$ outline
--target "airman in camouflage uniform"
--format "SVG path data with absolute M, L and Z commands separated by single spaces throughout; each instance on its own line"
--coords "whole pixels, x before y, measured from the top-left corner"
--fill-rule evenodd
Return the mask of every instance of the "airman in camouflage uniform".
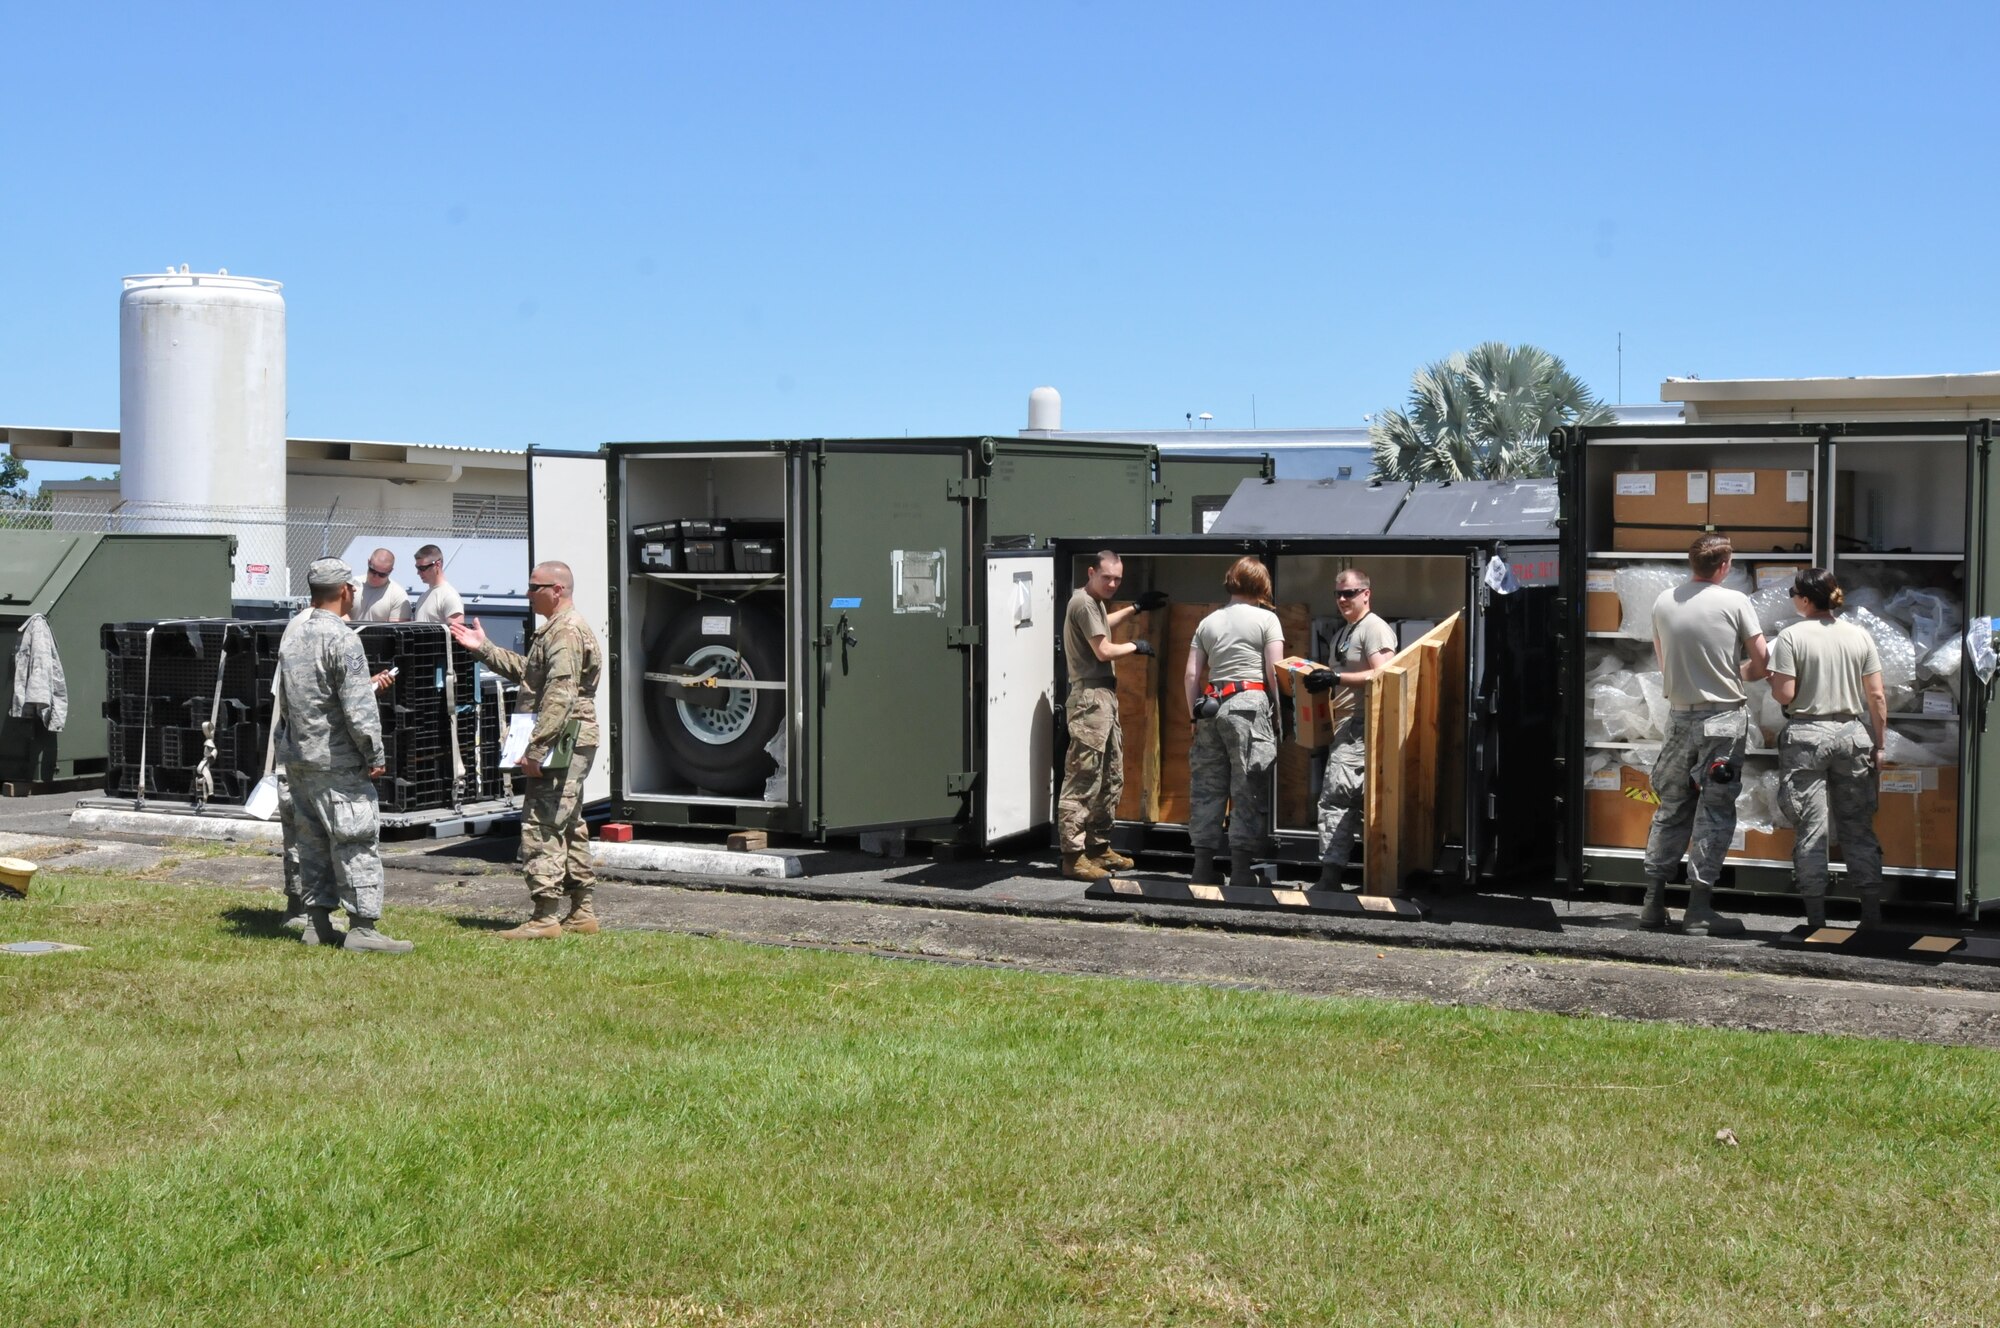
M 1232 565 L 1223 580 L 1230 602 L 1204 617 L 1194 634 L 1181 683 L 1194 725 L 1190 753 L 1190 841 L 1194 851 L 1193 884 L 1220 884 L 1216 863 L 1227 815 L 1231 887 L 1254 885 L 1253 858 L 1268 846 L 1270 773 L 1278 758 L 1272 712 L 1278 663 L 1283 657 L 1283 629 L 1268 605 L 1272 582 L 1261 560 L 1245 556 Z
M 582 814 L 583 787 L 601 741 L 594 704 L 601 671 L 601 652 L 592 631 L 572 603 L 573 573 L 564 562 L 538 564 L 529 577 L 530 606 L 545 620 L 525 656 L 488 643 L 478 622 L 450 624 L 454 638 L 496 673 L 520 684 L 518 711 L 537 715 L 536 727 L 516 772 L 527 780 L 522 809 L 521 855 L 534 909 L 531 919 L 499 935 L 507 939 L 554 939 L 566 931 L 592 935 L 600 929 L 593 905 L 594 874 L 587 826 Z M 548 770 L 542 765 L 574 724 L 574 747 L 567 768 Z M 558 919 L 565 894 L 570 902 L 569 916 Z
M 1334 729 L 1323 772 L 1317 815 L 1321 869 L 1314 890 L 1344 889 L 1343 874 L 1364 828 L 1368 693 L 1380 671 L 1395 657 L 1397 639 L 1393 628 L 1372 610 L 1372 578 L 1360 568 L 1346 568 L 1335 577 L 1336 606 L 1343 623 L 1334 640 L 1332 666 L 1305 674 L 1300 682 L 1310 698 L 1333 692 L 1329 708 Z
M 1860 897 L 1863 926 L 1881 922 L 1882 852 L 1873 825 L 1879 797 L 1879 772 L 1887 730 L 1887 705 L 1878 646 L 1869 632 L 1837 616 L 1845 597 L 1831 571 L 1814 566 L 1796 575 L 1792 588 L 1793 606 L 1805 617 L 1779 633 L 1768 660 L 1773 697 L 1786 707 L 1789 721 L 1779 741 L 1781 805 L 1795 826 L 1794 869 L 1810 927 L 1825 924 L 1829 819 L 1843 849 L 1848 879 Z
M 1765 678 L 1768 649 L 1749 597 L 1722 584 L 1731 571 L 1733 549 L 1726 535 L 1698 536 L 1689 549 L 1690 580 L 1662 592 L 1653 605 L 1653 639 L 1672 718 L 1650 781 L 1658 801 L 1643 860 L 1647 884 L 1640 925 L 1659 929 L 1667 924 L 1665 888 L 1686 852 L 1689 893 L 1682 929 L 1692 934 L 1740 935 L 1743 923 L 1713 910 L 1712 895 L 1735 830 L 1739 777 L 1749 734 L 1745 682 Z
M 282 680 L 277 751 L 286 768 L 308 921 L 300 939 L 310 945 L 339 944 L 348 950 L 402 953 L 413 948 L 410 942 L 392 940 L 377 929 L 382 910 L 382 870 L 378 851 L 379 801 L 372 780 L 384 771 L 384 750 L 374 682 L 358 639 L 344 620 L 354 600 L 353 573 L 341 559 L 315 560 L 307 574 L 314 607 L 288 627 L 281 643 L 279 665 Z M 349 927 L 344 942 L 332 927 L 331 912 L 337 902 L 348 913 Z
M 1113 642 L 1111 632 L 1138 612 L 1151 612 L 1166 603 L 1166 593 L 1148 590 L 1137 603 L 1110 612 L 1105 608 L 1123 582 L 1123 561 L 1109 549 L 1098 551 L 1087 570 L 1085 584 L 1074 592 L 1065 610 L 1061 631 L 1068 683 L 1065 711 L 1067 738 L 1063 778 L 1057 804 L 1057 824 L 1063 876 L 1088 882 L 1101 880 L 1133 865 L 1133 860 L 1113 849 L 1109 839 L 1123 787 L 1122 739 L 1113 659 L 1155 653 L 1151 641 Z

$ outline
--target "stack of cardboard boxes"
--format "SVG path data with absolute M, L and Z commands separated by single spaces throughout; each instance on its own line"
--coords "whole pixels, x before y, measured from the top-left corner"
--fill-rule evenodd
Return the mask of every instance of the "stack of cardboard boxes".
M 1802 552 L 1811 549 L 1811 471 L 1801 469 L 1740 469 L 1732 470 L 1662 470 L 1623 472 L 1614 476 L 1612 549 L 1621 552 L 1684 552 L 1696 537 L 1712 530 L 1729 536 L 1739 556 L 1773 552 Z
M 1957 825 L 1958 771 L 1955 767 L 1905 767 L 1889 765 L 1880 770 L 1878 811 L 1873 825 L 1882 848 L 1884 866 L 1950 871 L 1957 868 Z M 1595 846 L 1644 848 L 1658 802 L 1645 771 L 1622 765 L 1605 768 L 1586 778 L 1586 841 Z M 1766 833 L 1739 826 L 1729 857 L 1789 862 L 1793 854 L 1796 832 L 1783 826 Z

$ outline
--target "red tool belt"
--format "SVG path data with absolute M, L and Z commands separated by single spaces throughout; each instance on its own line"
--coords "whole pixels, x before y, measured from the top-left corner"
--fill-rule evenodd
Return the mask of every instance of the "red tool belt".
M 1220 700 L 1226 699 L 1241 692 L 1266 690 L 1266 684 L 1260 681 L 1233 681 L 1220 684 L 1209 684 L 1205 686 L 1203 695 Z

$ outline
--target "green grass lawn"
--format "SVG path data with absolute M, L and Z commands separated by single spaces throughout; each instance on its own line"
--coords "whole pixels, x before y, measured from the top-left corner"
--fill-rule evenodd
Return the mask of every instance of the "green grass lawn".
M 393 909 L 388 926 L 421 946 L 407 958 L 317 952 L 260 932 L 273 898 L 110 880 L 63 880 L 36 901 L 0 905 L 0 939 L 53 938 L 92 946 L 88 953 L 0 961 L 0 1318 L 16 1324 L 1516 1324 L 2000 1323 L 1999 1059 L 1982 1052 L 1048 977 L 635 933 L 514 946 L 444 916 Z

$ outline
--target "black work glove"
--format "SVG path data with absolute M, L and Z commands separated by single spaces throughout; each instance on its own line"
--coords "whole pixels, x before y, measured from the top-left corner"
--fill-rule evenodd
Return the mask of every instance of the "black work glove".
M 1142 612 L 1152 612 L 1165 606 L 1169 601 L 1170 597 L 1168 592 L 1154 589 L 1141 592 L 1136 601 L 1136 607 Z
M 1333 670 L 1323 669 L 1304 674 L 1301 682 L 1307 691 L 1316 695 L 1326 693 L 1336 686 L 1337 673 Z
M 1152 657 L 1156 655 L 1156 650 L 1151 642 L 1144 639 L 1133 641 L 1134 654 L 1139 656 Z

